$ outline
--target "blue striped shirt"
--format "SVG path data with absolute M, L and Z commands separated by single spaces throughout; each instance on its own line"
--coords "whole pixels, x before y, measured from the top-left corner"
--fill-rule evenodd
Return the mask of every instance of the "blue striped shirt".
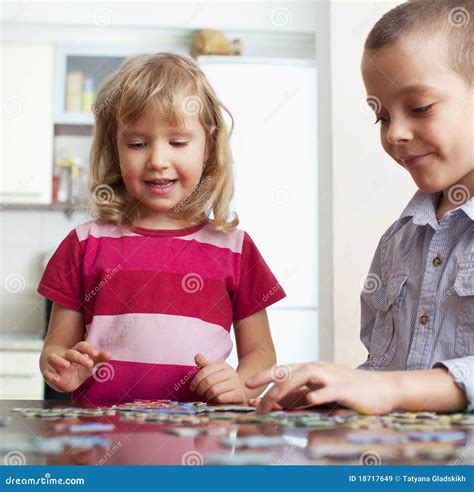
M 468 410 L 474 410 L 474 197 L 469 198 L 463 205 L 446 213 L 438 224 L 436 209 L 442 193 L 430 194 L 418 191 L 398 219 L 381 238 L 361 295 L 361 339 L 369 352 L 368 360 L 359 368 L 382 370 L 410 370 L 446 367 L 455 381 L 465 391 L 468 401 Z

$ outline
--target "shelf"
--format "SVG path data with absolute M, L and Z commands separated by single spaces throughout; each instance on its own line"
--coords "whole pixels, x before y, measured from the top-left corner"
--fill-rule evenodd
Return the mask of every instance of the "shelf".
M 42 204 L 20 204 L 0 203 L 0 211 L 61 211 L 65 213 L 68 217 L 72 216 L 74 212 L 83 213 L 88 213 L 89 209 L 88 205 L 84 202 L 78 202 L 76 203 L 55 203 L 40 205 Z

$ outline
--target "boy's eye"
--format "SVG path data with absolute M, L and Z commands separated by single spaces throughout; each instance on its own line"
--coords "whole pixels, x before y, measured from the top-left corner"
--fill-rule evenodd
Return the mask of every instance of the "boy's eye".
M 412 109 L 412 112 L 416 114 L 422 114 L 427 112 L 433 105 L 434 104 L 430 104 L 425 106 L 419 107 Z
M 387 119 L 386 117 L 377 117 L 377 118 L 374 124 L 376 125 L 377 124 L 380 122 L 383 123 L 385 123 Z

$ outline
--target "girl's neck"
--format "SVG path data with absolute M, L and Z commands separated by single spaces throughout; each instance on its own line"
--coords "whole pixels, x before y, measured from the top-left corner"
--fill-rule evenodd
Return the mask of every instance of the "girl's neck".
M 163 230 L 171 230 L 184 229 L 195 225 L 188 222 L 174 219 L 168 216 L 161 216 L 159 217 L 142 217 L 135 226 L 148 229 Z

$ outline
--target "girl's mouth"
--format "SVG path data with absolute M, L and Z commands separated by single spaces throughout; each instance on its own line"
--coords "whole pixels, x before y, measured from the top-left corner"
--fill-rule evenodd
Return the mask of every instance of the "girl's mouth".
M 157 180 L 144 181 L 146 186 L 147 186 L 151 193 L 157 195 L 161 195 L 169 193 L 175 186 L 177 182 L 177 179 L 172 180 L 170 179 L 161 179 Z

